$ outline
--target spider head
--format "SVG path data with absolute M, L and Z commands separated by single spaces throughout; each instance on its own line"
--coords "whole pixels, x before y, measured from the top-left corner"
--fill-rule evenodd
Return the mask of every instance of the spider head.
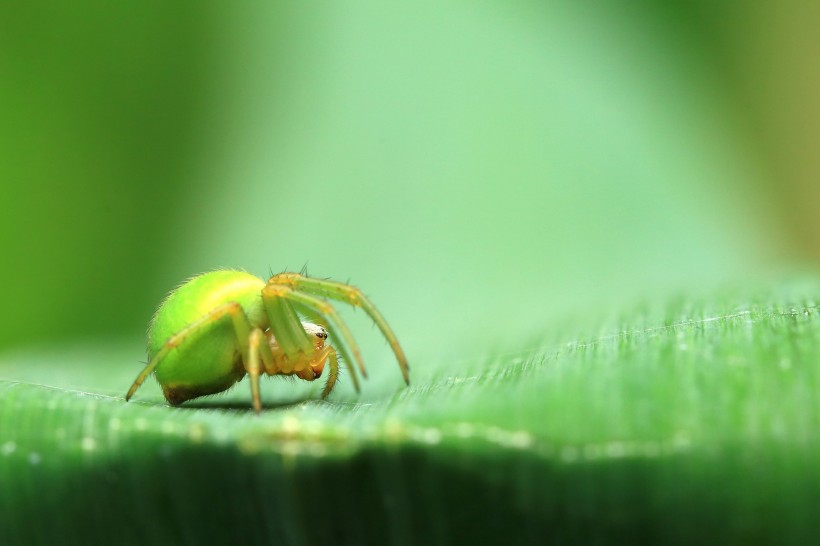
M 325 341 L 328 337 L 328 333 L 325 327 L 309 322 L 302 322 L 301 324 L 305 331 L 311 338 L 314 343 L 314 345 L 317 350 L 321 350 L 324 346 Z
M 308 335 L 312 337 L 316 351 L 321 351 L 328 336 L 327 330 L 322 326 L 307 322 L 303 322 L 302 325 Z M 326 358 L 321 358 L 323 359 L 311 361 L 308 367 L 296 373 L 297 376 L 304 380 L 313 381 L 321 376 L 326 362 Z

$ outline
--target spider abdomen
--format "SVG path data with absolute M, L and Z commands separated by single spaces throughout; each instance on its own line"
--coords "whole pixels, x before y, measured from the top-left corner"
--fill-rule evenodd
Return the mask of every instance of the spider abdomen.
M 175 405 L 198 396 L 224 391 L 243 377 L 245 373 L 242 365 L 238 342 L 230 317 L 226 316 L 189 335 L 165 357 L 163 365 L 155 370 L 155 376 L 169 402 Z M 252 275 L 239 271 L 220 270 L 207 273 L 194 277 L 172 291 L 159 307 L 152 320 L 148 333 L 148 358 L 152 359 L 172 336 L 220 306 L 233 301 L 241 307 L 254 325 L 263 327 L 266 320 L 260 296 L 264 281 Z

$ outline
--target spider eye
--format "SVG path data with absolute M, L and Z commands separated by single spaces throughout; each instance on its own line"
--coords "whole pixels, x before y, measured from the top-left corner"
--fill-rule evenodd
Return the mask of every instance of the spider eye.
M 323 339 L 327 339 L 328 335 L 326 330 L 323 328 L 322 327 L 321 331 L 317 332 L 315 335 L 319 338 Z

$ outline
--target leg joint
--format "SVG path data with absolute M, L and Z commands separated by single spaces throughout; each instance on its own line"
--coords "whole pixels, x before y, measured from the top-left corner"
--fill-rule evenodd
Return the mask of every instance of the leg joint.
M 264 296 L 283 297 L 292 290 L 289 287 L 278 284 L 267 284 L 262 291 Z

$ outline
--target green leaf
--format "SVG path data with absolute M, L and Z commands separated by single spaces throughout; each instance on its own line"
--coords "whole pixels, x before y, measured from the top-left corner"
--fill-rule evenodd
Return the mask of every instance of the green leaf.
M 253 415 L 246 380 L 231 392 L 177 408 L 167 407 L 153 383 L 128 404 L 121 398 L 140 367 L 138 342 L 7 354 L 0 358 L 0 544 L 161 544 L 518 543 L 755 542 L 806 543 L 815 537 L 820 489 L 820 327 L 820 281 L 805 279 L 754 289 L 730 290 L 702 301 L 692 296 L 626 311 L 611 318 L 561 328 L 576 335 L 561 337 L 549 326 L 529 351 L 520 339 L 505 347 L 467 347 L 463 359 L 411 363 L 412 386 L 403 389 L 394 363 L 370 364 L 375 377 L 365 382 L 366 400 L 341 390 L 328 401 L 315 400 L 322 385 L 266 381 L 266 412 Z

